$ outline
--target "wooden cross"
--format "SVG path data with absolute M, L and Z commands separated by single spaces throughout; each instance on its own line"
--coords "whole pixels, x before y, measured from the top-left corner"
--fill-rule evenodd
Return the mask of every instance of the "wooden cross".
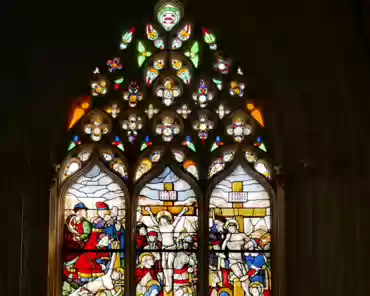
M 243 208 L 243 202 L 239 202 L 231 201 L 233 205 L 232 208 L 210 208 L 210 217 L 214 218 L 216 215 L 221 216 L 227 218 L 235 218 L 239 225 L 239 231 L 244 233 L 244 218 L 249 217 L 266 217 L 266 208 Z M 231 197 L 233 200 L 237 200 L 238 194 L 234 193 L 243 193 L 243 181 L 236 181 L 232 183 L 232 193 Z M 240 194 L 241 200 L 244 194 Z M 248 193 L 244 193 L 245 195 Z
M 183 210 L 184 206 L 180 205 L 181 206 L 175 206 L 173 202 L 177 200 L 177 197 L 176 200 L 174 200 L 164 201 L 164 202 L 163 206 L 150 206 L 152 213 L 155 215 L 164 210 L 169 212 L 173 215 L 177 215 Z M 166 192 L 174 192 L 178 193 L 174 190 L 174 184 L 172 183 L 164 183 L 163 186 L 163 191 Z M 195 216 L 196 214 L 196 207 L 194 206 L 186 206 L 188 207 L 188 211 L 183 215 L 185 216 Z M 141 211 L 143 216 L 149 216 L 149 214 L 145 209 L 147 205 L 141 207 Z

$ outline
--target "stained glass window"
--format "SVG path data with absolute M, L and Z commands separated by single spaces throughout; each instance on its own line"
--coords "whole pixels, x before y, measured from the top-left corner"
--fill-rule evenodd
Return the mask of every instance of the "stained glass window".
M 190 185 L 184 180 L 179 177 L 167 166 L 162 173 L 144 186 L 139 193 L 136 218 L 137 223 L 136 228 L 136 295 L 173 295 L 195 295 L 197 288 L 197 272 L 198 226 L 198 214 L 196 194 Z
M 215 186 L 210 196 L 209 207 L 209 284 L 210 295 L 218 295 L 219 291 L 224 291 L 226 295 L 234 296 L 255 295 L 271 295 L 271 206 L 269 194 L 257 180 L 240 165 L 234 171 Z
M 86 173 L 70 185 L 66 192 L 64 203 L 64 216 L 63 269 L 62 295 L 96 295 L 103 292 L 107 295 L 122 295 L 124 288 L 125 246 L 125 228 L 126 212 L 124 192 L 118 184 L 107 174 L 101 170 L 99 166 L 95 165 Z
M 118 51 L 111 53 L 98 64 L 88 69 L 91 79 L 85 87 L 86 91 L 74 101 L 66 128 L 70 134 L 67 159 L 59 166 L 51 217 L 51 251 L 49 255 L 52 269 L 62 271 L 48 296 L 155 296 L 257 296 L 271 296 L 271 208 L 270 199 L 275 192 L 277 165 L 272 163 L 267 154 L 270 145 L 263 110 L 252 85 L 234 57 L 229 56 L 216 32 L 196 25 L 183 18 L 183 9 L 177 0 L 158 0 L 154 19 L 145 21 L 137 27 L 126 28 L 117 43 Z M 274 243 L 279 239 L 274 227 Z M 56 249 L 63 244 L 63 255 Z M 198 241 L 198 235 L 210 240 Z

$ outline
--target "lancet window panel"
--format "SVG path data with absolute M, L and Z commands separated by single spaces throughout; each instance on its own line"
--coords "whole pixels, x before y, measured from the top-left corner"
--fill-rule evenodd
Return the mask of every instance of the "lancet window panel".
M 272 295 L 272 285 L 271 262 L 272 253 L 271 246 L 271 199 L 270 194 L 255 177 L 255 173 L 245 169 L 240 163 L 227 175 L 222 177 L 211 191 L 209 201 L 209 280 L 209 290 L 211 296 L 219 295 L 220 290 L 229 296 L 244 295 Z
M 63 245 L 61 254 L 62 264 L 62 280 L 61 295 L 84 295 L 85 291 L 96 292 L 107 290 L 113 295 L 124 293 L 124 281 L 125 275 L 126 253 L 127 191 L 121 181 L 96 163 L 85 168 L 81 175 L 69 180 L 65 187 L 63 207 Z
M 197 295 L 198 277 L 198 259 L 199 239 L 198 235 L 199 227 L 197 194 L 193 187 L 168 166 L 160 174 L 144 184 L 137 195 L 135 247 L 136 251 L 135 266 L 136 264 L 135 283 L 137 295 L 144 295 L 153 291 L 166 295 Z

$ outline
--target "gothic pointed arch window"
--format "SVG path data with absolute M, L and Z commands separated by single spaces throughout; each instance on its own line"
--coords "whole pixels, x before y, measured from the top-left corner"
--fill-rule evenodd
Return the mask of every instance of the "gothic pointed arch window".
M 159 1 L 155 9 L 155 17 L 152 22 L 127 28 L 117 46 L 117 51 L 93 67 L 90 84 L 90 91 L 75 100 L 68 125 L 71 139 L 66 158 L 58 168 L 56 181 L 52 188 L 50 212 L 49 269 L 49 296 L 83 295 L 118 296 L 123 295 L 208 296 L 284 295 L 283 197 L 274 166 L 268 155 L 262 110 L 255 99 L 251 98 L 246 76 L 235 58 L 228 55 L 219 43 L 214 32 L 184 18 L 183 8 L 176 0 Z

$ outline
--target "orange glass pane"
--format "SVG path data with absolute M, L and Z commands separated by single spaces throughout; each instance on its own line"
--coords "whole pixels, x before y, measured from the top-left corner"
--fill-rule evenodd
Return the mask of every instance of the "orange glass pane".
M 252 117 L 263 127 L 264 127 L 264 123 L 262 114 L 260 110 L 258 109 L 254 109 L 251 113 Z
M 85 115 L 85 110 L 79 107 L 76 107 L 73 112 L 70 121 L 68 128 L 69 129 L 71 129 L 79 120 L 80 119 Z

